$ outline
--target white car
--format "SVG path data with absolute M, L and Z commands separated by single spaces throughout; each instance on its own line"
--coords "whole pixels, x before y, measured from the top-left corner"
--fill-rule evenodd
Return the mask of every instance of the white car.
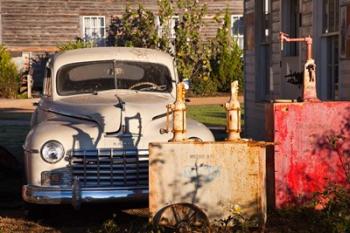
M 23 186 L 22 195 L 26 202 L 37 204 L 64 204 L 71 203 L 76 207 L 85 202 L 140 201 L 148 201 L 148 143 L 153 142 L 165 142 L 172 138 L 172 133 L 161 130 L 166 124 L 166 105 L 175 101 L 177 76 L 173 58 L 167 54 L 156 50 L 135 48 L 90 48 L 69 51 L 56 55 L 47 64 L 43 95 L 32 117 L 32 127 L 24 143 L 26 177 L 27 183 Z M 206 126 L 188 118 L 187 123 L 187 137 L 213 142 L 214 137 Z

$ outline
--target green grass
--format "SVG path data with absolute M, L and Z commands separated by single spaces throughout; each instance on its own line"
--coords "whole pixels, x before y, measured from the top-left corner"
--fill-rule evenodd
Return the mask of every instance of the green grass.
M 218 105 L 199 105 L 197 106 L 188 106 L 188 110 L 187 112 L 189 117 L 202 123 L 207 125 L 224 126 L 226 125 L 226 114 L 225 110 L 222 106 Z

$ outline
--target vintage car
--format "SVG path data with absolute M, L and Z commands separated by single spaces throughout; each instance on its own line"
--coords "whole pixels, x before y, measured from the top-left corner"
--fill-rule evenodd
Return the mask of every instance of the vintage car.
M 68 51 L 54 56 L 47 63 L 43 94 L 32 117 L 31 128 L 24 145 L 26 177 L 27 184 L 23 186 L 22 195 L 26 202 L 36 204 L 65 204 L 70 203 L 77 207 L 84 202 L 148 201 L 148 143 L 153 142 L 164 142 L 172 138 L 172 133 L 162 130 L 166 124 L 166 105 L 175 101 L 178 78 L 173 58 L 167 54 L 156 50 L 135 48 L 90 48 Z M 212 133 L 201 123 L 187 119 L 187 137 L 207 141 L 214 140 Z

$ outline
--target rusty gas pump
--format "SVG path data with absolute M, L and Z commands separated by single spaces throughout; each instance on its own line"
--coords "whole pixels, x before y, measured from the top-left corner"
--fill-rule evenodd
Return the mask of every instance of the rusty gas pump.
M 316 65 L 314 60 L 312 57 L 312 45 L 313 41 L 311 37 L 312 36 L 309 36 L 301 38 L 290 38 L 288 34 L 281 32 L 280 33 L 281 50 L 283 50 L 283 46 L 284 42 L 305 42 L 307 45 L 307 51 L 306 62 L 304 66 L 303 79 L 302 100 L 305 101 L 320 101 L 317 97 L 316 86 Z
M 224 106 L 227 112 L 226 115 L 227 124 L 226 127 L 226 131 L 228 134 L 227 141 L 231 141 L 235 140 L 240 139 L 241 125 L 241 110 L 239 101 L 238 96 L 238 81 L 235 81 L 231 83 L 231 95 L 230 99 Z
M 177 84 L 176 89 L 176 100 L 173 104 L 169 104 L 165 107 L 167 107 L 167 112 L 166 127 L 165 129 L 161 129 L 161 133 L 165 133 L 169 132 L 170 116 L 171 112 L 173 116 L 173 138 L 169 141 L 175 142 L 179 142 L 187 140 L 186 135 L 186 117 L 185 90 L 185 86 L 183 82 Z

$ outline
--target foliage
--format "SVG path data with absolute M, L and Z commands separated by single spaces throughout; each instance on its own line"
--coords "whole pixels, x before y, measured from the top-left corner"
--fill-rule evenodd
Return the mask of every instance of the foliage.
M 230 15 L 228 10 L 226 9 L 223 20 L 223 26 L 217 30 L 217 34 L 215 39 L 212 43 L 212 48 L 213 54 L 211 58 L 212 74 L 212 79 L 215 80 L 219 91 L 226 92 L 230 90 L 231 82 L 238 79 L 240 88 L 242 91 L 243 81 L 242 57 L 242 52 L 234 38 L 232 38 L 231 33 L 231 20 Z M 217 18 L 218 22 L 222 19 Z
M 0 97 L 11 98 L 15 98 L 17 94 L 17 91 L 19 86 L 18 73 L 15 65 L 11 60 L 11 55 L 3 45 L 0 45 Z
M 101 229 L 97 232 L 102 233 L 116 233 L 121 232 L 121 230 L 120 225 L 119 227 L 115 220 L 116 216 L 114 215 L 112 219 L 108 219 L 103 223 Z
M 227 233 L 247 233 L 252 232 L 251 229 L 256 228 L 257 224 L 255 219 L 249 219 L 245 217 L 241 210 L 241 208 L 239 205 L 235 204 L 230 206 L 229 210 L 228 210 L 230 214 L 227 218 L 216 220 L 215 224 L 212 231 L 214 232 Z
M 60 51 L 75 50 L 73 49 L 88 48 L 94 47 L 96 46 L 94 42 L 92 41 L 85 41 L 82 39 L 78 37 L 73 41 L 69 41 L 69 42 L 57 45 L 57 46 Z
M 157 48 L 158 42 L 158 36 L 157 31 L 155 25 L 155 19 L 154 15 L 151 11 L 147 10 L 140 4 L 137 9 L 132 9 L 127 6 L 124 13 L 121 18 L 117 17 L 113 17 L 111 23 L 110 27 L 108 40 L 107 44 L 113 46 L 141 47 L 148 48 Z
M 320 211 L 320 213 L 329 227 L 332 229 L 332 232 L 350 232 L 350 190 L 346 188 L 335 185 L 332 185 L 324 192 L 316 196 L 314 204 L 316 210 Z

